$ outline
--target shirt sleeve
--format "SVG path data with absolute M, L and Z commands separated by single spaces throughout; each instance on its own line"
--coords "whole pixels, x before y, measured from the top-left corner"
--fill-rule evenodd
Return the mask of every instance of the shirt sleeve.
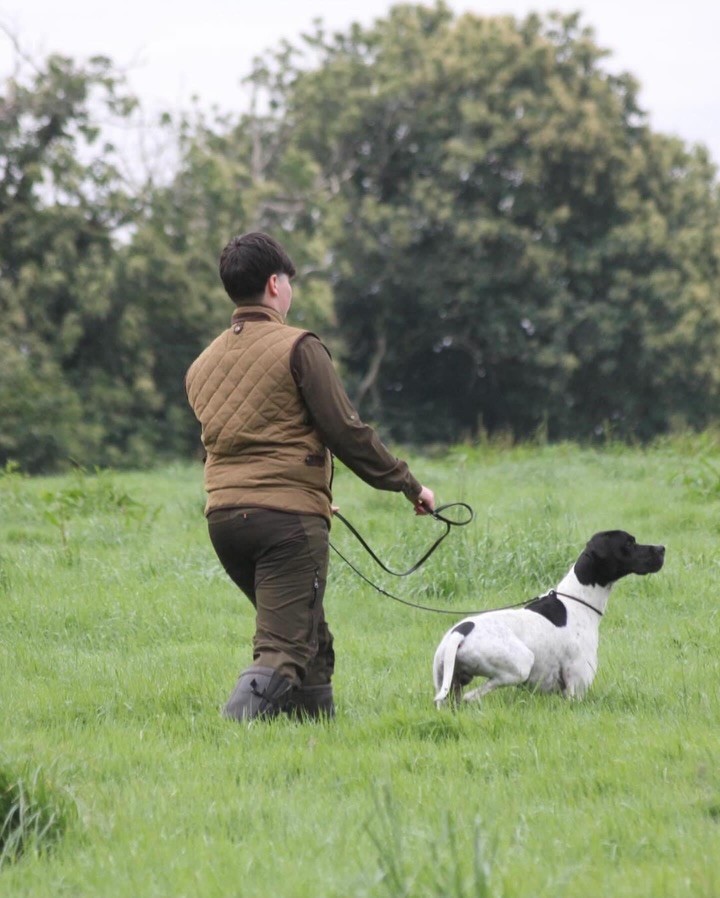
M 422 485 L 411 473 L 406 462 L 395 457 L 382 442 L 372 427 L 364 423 L 348 397 L 333 365 L 328 351 L 317 337 L 309 333 L 296 344 L 291 361 L 292 372 L 315 427 L 328 449 L 362 480 L 377 489 L 401 492 L 413 502 L 420 496 Z

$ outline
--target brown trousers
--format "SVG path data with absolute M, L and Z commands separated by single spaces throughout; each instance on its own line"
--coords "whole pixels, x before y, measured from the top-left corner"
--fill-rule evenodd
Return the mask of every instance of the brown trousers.
M 249 507 L 217 510 L 208 515 L 209 534 L 214 548 L 226 572 L 256 608 L 256 628 L 253 643 L 253 663 L 277 670 L 296 684 L 315 685 L 330 683 L 334 668 L 333 637 L 324 619 L 323 600 L 326 583 L 329 547 L 328 524 L 323 517 Z

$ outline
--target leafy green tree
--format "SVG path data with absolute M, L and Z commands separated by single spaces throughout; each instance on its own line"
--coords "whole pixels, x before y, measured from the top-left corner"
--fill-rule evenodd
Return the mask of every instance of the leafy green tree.
M 715 171 L 705 152 L 652 133 L 637 102 L 637 84 L 629 75 L 611 75 L 601 65 L 605 55 L 578 16 L 511 18 L 454 17 L 443 3 L 434 7 L 398 6 L 370 28 L 353 27 L 347 34 L 328 36 L 320 29 L 307 42 L 317 62 L 288 82 L 285 104 L 296 145 L 315 159 L 332 206 L 325 222 L 332 237 L 335 299 L 349 365 L 365 408 L 387 423 L 397 437 L 432 440 L 501 429 L 525 437 L 541 426 L 551 437 L 650 436 L 681 420 L 699 427 L 716 413 L 718 394 L 718 200 Z
M 131 218 L 132 207 L 113 161 L 113 147 L 102 141 L 96 121 L 99 108 L 114 117 L 127 117 L 135 103 L 124 95 L 107 59 L 98 57 L 79 67 L 65 57 L 51 56 L 42 69 L 7 80 L 0 96 L 0 396 L 3 407 L 3 426 L 0 432 L 0 464 L 13 457 L 27 470 L 49 469 L 70 457 L 80 461 L 99 458 L 109 435 L 95 410 L 97 382 L 105 362 L 99 333 L 113 328 L 108 316 L 114 259 L 113 234 Z
M 51 470 L 73 459 L 83 465 L 144 465 L 164 455 L 188 454 L 197 446 L 197 427 L 184 400 L 183 375 L 194 356 L 227 322 L 232 308 L 216 272 L 219 252 L 231 235 L 255 228 L 281 237 L 300 270 L 290 323 L 319 330 L 344 362 L 361 409 L 401 440 L 449 441 L 486 431 L 525 437 L 540 429 L 551 437 L 648 437 L 674 426 L 702 427 L 717 417 L 720 388 L 720 201 L 715 167 L 704 150 L 652 132 L 637 101 L 637 85 L 629 75 L 611 75 L 602 67 L 605 54 L 578 16 L 456 17 L 441 2 L 433 7 L 401 5 L 370 27 L 329 35 L 322 29 L 255 62 L 247 80 L 247 108 L 235 115 L 193 113 L 164 119 L 176 156 L 165 176 L 132 189 L 121 175 L 119 155 L 99 126 L 109 118 L 129 123 L 135 106 L 109 60 L 99 57 L 81 65 L 54 55 L 42 67 L 7 80 L 0 93 L 0 465 L 14 458 L 28 471 Z
M 0 441 L 0 463 L 15 458 L 27 471 L 51 470 L 71 460 L 84 465 L 143 465 L 165 455 L 185 454 L 197 445 L 197 428 L 185 401 L 183 379 L 190 361 L 228 321 L 232 306 L 222 289 L 217 270 L 219 251 L 233 234 L 258 227 L 281 233 L 301 272 L 294 323 L 311 328 L 331 321 L 332 298 L 324 267 L 327 246 L 316 224 L 323 199 L 310 156 L 288 146 L 288 133 L 276 101 L 282 66 L 270 71 L 258 64 L 249 79 L 251 111 L 232 118 L 195 113 L 163 119 L 168 139 L 176 154 L 174 167 L 160 183 L 152 178 L 132 190 L 121 175 L 119 154 L 105 137 L 100 122 L 129 120 L 135 110 L 109 60 L 96 57 L 83 66 L 61 57 L 51 57 L 42 68 L 8 80 L 0 104 L 0 299 L 4 313 L 0 322 L 0 395 L 5 419 Z

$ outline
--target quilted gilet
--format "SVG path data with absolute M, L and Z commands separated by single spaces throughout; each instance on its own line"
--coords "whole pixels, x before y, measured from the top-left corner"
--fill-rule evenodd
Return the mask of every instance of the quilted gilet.
M 191 365 L 186 376 L 186 387 L 190 404 L 202 427 L 202 441 L 206 451 L 204 484 L 208 495 L 206 514 L 214 509 L 247 505 L 320 515 L 330 520 L 332 458 L 313 426 L 291 371 L 291 356 L 294 345 L 309 332 L 281 324 L 280 316 L 273 312 L 273 320 L 240 320 L 214 340 Z

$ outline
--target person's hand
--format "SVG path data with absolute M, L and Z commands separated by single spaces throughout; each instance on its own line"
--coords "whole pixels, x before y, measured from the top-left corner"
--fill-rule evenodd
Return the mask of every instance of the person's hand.
M 333 515 L 339 511 L 340 510 L 339 506 L 331 505 L 331 514 L 333 514 Z
M 418 515 L 425 515 L 434 511 L 435 505 L 435 499 L 433 491 L 423 485 L 420 495 L 414 502 L 415 514 Z

